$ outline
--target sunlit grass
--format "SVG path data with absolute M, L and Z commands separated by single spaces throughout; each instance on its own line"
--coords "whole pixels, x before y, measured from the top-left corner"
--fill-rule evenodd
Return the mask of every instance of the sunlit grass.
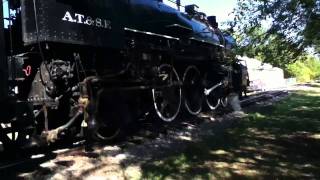
M 248 112 L 249 116 L 243 119 L 237 124 L 222 132 L 203 136 L 201 142 L 196 143 L 189 145 L 185 151 L 163 159 L 142 164 L 143 178 L 152 179 L 230 179 L 238 178 L 261 179 L 289 179 L 293 178 L 298 179 L 320 179 L 320 111 L 320 91 L 300 91 L 292 94 L 284 100 L 272 106 L 259 107 L 253 108 Z

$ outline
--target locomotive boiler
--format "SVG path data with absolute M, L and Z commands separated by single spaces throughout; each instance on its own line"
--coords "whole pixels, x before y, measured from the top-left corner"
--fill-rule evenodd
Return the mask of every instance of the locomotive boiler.
M 152 112 L 165 122 L 173 121 L 182 109 L 192 115 L 197 115 L 203 110 L 203 106 L 212 110 L 227 103 L 227 96 L 232 90 L 232 65 L 234 58 L 233 48 L 236 43 L 231 36 L 220 31 L 215 16 L 209 16 L 196 10 L 197 5 L 187 5 L 184 13 L 165 4 L 160 0 L 89 0 L 9 0 L 8 7 L 14 13 L 6 19 L 6 28 L 0 22 L 0 75 L 1 81 L 0 140 L 5 148 L 37 146 L 52 143 L 64 137 L 73 137 L 81 134 L 84 126 L 86 130 L 85 136 L 89 142 L 93 139 L 107 141 L 122 135 L 134 120 L 148 112 Z

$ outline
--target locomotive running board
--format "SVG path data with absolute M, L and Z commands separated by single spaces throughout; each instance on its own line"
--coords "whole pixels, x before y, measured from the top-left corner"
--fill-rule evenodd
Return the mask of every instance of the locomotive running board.
M 155 86 L 149 85 L 133 86 L 130 87 L 128 86 L 111 87 L 110 89 L 110 86 L 103 86 L 106 87 L 104 90 L 109 91 L 113 91 L 118 90 L 123 91 L 140 90 L 156 89 L 160 89 L 176 86 L 182 86 L 182 83 L 180 82 L 178 83 L 174 83 L 167 85 L 161 85 Z
M 171 31 L 176 33 L 180 35 L 180 36 L 184 36 L 189 34 L 193 32 L 193 30 L 187 27 L 177 24 L 174 24 L 166 26 L 167 29 L 171 30 Z
M 124 83 L 123 81 L 121 82 L 115 81 L 111 81 L 98 78 L 92 78 L 91 83 L 92 81 L 92 86 L 103 88 L 108 91 L 121 90 L 125 91 L 134 90 L 140 90 L 155 89 L 153 88 L 159 89 L 171 87 L 176 86 L 182 86 L 183 84 L 181 81 L 168 84 L 155 84 L 151 82 L 147 83 L 139 82 L 134 82 L 128 81 Z
M 125 31 L 129 31 L 131 32 L 144 34 L 152 36 L 162 37 L 163 38 L 176 40 L 180 40 L 181 39 L 177 38 L 171 36 L 160 34 L 150 32 L 137 30 L 135 29 L 128 28 L 124 28 Z

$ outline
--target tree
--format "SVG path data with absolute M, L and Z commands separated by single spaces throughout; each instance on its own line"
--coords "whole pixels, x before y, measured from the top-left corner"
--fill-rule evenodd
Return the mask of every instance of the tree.
M 291 76 L 296 77 L 299 82 L 309 82 L 307 81 L 318 79 L 320 76 L 320 60 L 313 57 L 308 57 L 307 60 L 303 61 L 298 61 L 292 64 L 287 65 L 286 71 L 290 74 L 288 75 Z
M 250 56 L 260 57 L 261 60 L 282 66 L 288 63 L 292 63 L 303 58 L 310 49 L 320 56 L 320 0 L 238 0 L 238 5 L 234 12 L 235 18 L 233 22 L 229 22 L 229 24 L 233 30 L 239 42 L 239 51 Z
M 282 68 L 286 68 L 287 64 L 293 63 L 298 60 L 302 60 L 306 59 L 306 55 L 302 49 L 298 49 L 293 45 L 289 43 L 282 37 L 276 34 L 269 35 L 261 28 L 254 28 L 245 35 L 241 34 L 235 35 L 239 42 L 238 46 L 239 46 L 237 53 L 258 59 L 264 62 L 269 63 L 275 66 Z

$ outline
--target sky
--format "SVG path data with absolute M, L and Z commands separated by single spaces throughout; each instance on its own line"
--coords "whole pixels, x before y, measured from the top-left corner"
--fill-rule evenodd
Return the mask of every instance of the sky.
M 199 11 L 202 12 L 206 13 L 208 16 L 213 15 L 217 16 L 217 20 L 219 23 L 220 24 L 225 21 L 229 20 L 233 20 L 233 16 L 230 16 L 230 14 L 236 6 L 237 2 L 237 0 L 181 0 L 181 4 L 184 5 L 195 4 L 199 6 Z M 168 1 L 169 0 L 164 0 L 164 2 L 170 4 Z M 174 1 L 176 0 L 172 0 Z
M 7 14 L 8 10 L 7 5 L 7 1 L 5 0 L 3 0 L 3 11 L 5 15 Z
M 6 0 L 3 0 L 3 9 L 4 17 L 7 18 L 8 16 L 8 5 Z M 5 23 L 5 27 L 6 25 L 7 27 L 8 21 L 5 21 L 4 25 Z

